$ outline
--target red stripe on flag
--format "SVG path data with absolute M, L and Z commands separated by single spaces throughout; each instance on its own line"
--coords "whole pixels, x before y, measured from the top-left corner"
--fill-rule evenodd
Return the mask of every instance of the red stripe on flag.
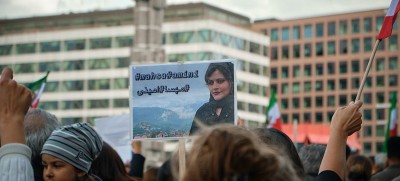
M 398 0 L 392 0 L 392 2 L 390 5 L 389 10 L 387 15 L 385 16 L 383 24 L 379 33 L 377 37 L 377 39 L 381 40 L 390 36 L 391 36 L 392 32 L 393 25 L 396 19 L 398 13 L 400 9 L 400 5 Z M 394 8 L 394 12 L 390 12 L 389 11 Z M 392 13 L 394 14 L 392 15 L 391 15 Z M 389 14 L 390 13 L 390 16 Z

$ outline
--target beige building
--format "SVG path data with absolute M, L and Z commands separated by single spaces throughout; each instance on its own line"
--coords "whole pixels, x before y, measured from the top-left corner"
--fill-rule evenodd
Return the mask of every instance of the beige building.
M 252 26 L 253 29 L 260 31 L 269 36 L 271 41 L 268 53 L 270 60 L 270 87 L 277 92 L 277 98 L 280 105 L 283 123 L 290 123 L 295 119 L 302 123 L 315 123 L 328 124 L 337 107 L 345 105 L 354 100 L 356 95 L 379 31 L 382 25 L 386 11 L 380 9 L 368 11 L 286 20 L 282 21 L 273 19 L 256 21 Z M 361 98 L 364 102 L 363 111 L 363 117 L 364 121 L 362 130 L 358 132 L 363 154 L 374 154 L 382 151 L 385 131 L 388 118 L 391 95 L 395 92 L 400 92 L 399 80 L 400 76 L 399 69 L 399 29 L 396 21 L 391 37 L 381 42 L 369 75 Z

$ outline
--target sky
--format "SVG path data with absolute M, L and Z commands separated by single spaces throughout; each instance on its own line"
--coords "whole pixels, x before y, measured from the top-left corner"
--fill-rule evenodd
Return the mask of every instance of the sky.
M 276 18 L 284 20 L 316 16 L 351 12 L 387 8 L 389 7 L 391 0 L 167 0 L 167 4 L 179 4 L 195 2 L 204 2 L 234 12 L 247 16 L 253 20 L 269 18 Z M 12 19 L 25 17 L 55 15 L 82 12 L 88 12 L 98 10 L 123 9 L 134 6 L 134 0 L 0 0 L 0 19 Z

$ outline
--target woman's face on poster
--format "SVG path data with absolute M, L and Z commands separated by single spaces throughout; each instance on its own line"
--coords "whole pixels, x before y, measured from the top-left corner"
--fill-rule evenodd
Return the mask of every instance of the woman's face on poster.
M 217 69 L 212 73 L 210 77 L 208 77 L 208 81 L 207 84 L 210 92 L 213 97 L 216 101 L 219 101 L 230 94 L 231 86 L 231 82 L 226 79 L 222 72 Z

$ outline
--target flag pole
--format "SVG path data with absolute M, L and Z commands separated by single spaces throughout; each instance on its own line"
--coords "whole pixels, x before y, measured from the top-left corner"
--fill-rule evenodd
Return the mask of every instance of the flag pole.
M 374 48 L 371 54 L 368 64 L 364 73 L 364 75 L 359 88 L 355 101 L 359 100 L 365 84 L 366 79 L 368 75 L 372 64 L 377 50 L 378 46 L 381 41 L 381 40 L 378 39 L 375 44 Z

